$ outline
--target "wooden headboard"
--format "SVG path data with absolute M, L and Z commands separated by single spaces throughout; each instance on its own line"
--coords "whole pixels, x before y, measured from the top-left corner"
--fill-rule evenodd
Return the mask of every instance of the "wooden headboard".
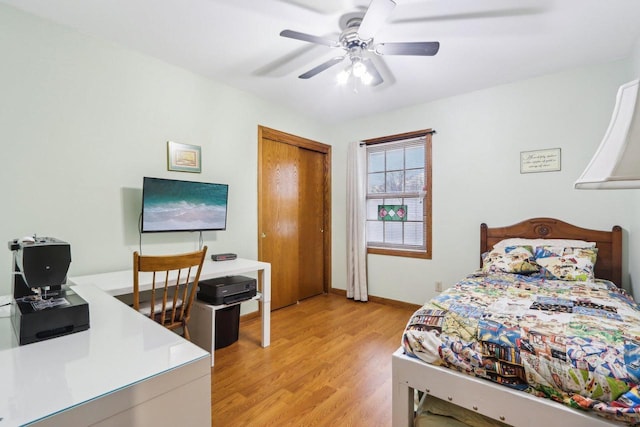
M 622 284 L 622 230 L 620 226 L 613 226 L 612 231 L 605 231 L 582 228 L 553 218 L 532 218 L 509 226 L 501 227 L 489 227 L 483 222 L 480 227 L 480 254 L 484 253 L 492 249 L 494 244 L 506 238 L 557 239 L 571 239 L 595 242 L 598 249 L 597 261 L 595 267 L 595 277 L 610 280 L 620 288 Z

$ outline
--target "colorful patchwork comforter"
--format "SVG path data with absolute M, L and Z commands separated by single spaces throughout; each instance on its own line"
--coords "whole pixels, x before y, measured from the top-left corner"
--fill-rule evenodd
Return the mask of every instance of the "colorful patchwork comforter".
M 469 276 L 427 303 L 412 316 L 403 335 L 403 345 L 406 353 L 432 364 L 441 365 L 583 409 L 594 410 L 607 417 L 632 424 L 640 424 L 640 307 L 623 291 L 610 282 L 599 280 L 588 282 L 549 280 L 517 274 L 479 272 Z

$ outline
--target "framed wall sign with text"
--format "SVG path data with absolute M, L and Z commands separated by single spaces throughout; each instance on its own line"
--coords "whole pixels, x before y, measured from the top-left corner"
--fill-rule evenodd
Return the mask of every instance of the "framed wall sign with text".
M 520 173 L 533 173 L 540 172 L 561 171 L 561 148 L 555 148 L 553 149 L 548 149 L 520 152 Z

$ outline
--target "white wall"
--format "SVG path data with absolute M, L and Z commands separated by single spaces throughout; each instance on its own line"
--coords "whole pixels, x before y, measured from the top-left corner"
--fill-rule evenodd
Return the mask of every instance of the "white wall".
M 0 120 L 1 137 L 0 196 L 2 203 L 0 242 L 33 234 L 57 237 L 70 242 L 72 253 L 71 276 L 130 268 L 133 251 L 138 249 L 137 223 L 140 210 L 142 177 L 149 176 L 229 183 L 230 194 L 227 232 L 205 232 L 204 237 L 210 253 L 235 252 L 246 258 L 257 258 L 257 128 L 259 124 L 330 143 L 325 131 L 312 119 L 157 60 L 64 28 L 5 6 L 0 6 Z M 202 174 L 167 172 L 166 144 L 168 140 L 202 146 Z M 197 249 L 197 233 L 143 234 L 143 251 L 149 254 Z M 0 249 L 0 294 L 10 293 L 11 251 Z
M 640 231 L 640 203 L 636 192 L 577 191 L 571 186 L 591 158 L 607 126 L 618 86 L 640 72 L 640 53 L 631 60 L 561 73 L 472 93 L 328 128 L 309 118 L 154 59 L 78 33 L 0 5 L 0 124 L 4 162 L 0 168 L 0 198 L 3 202 L 0 238 L 6 241 L 34 233 L 62 238 L 72 243 L 71 276 L 130 267 L 132 252 L 138 249 L 137 221 L 140 208 L 142 176 L 153 176 L 230 183 L 230 211 L 227 231 L 204 233 L 210 252 L 235 252 L 247 258 L 257 257 L 257 126 L 261 124 L 333 145 L 333 287 L 345 289 L 345 208 L 346 142 L 431 127 L 439 132 L 434 137 L 433 205 L 433 261 L 371 255 L 369 266 L 371 295 L 420 304 L 432 295 L 435 280 L 451 283 L 478 266 L 479 224 L 504 225 L 532 216 L 555 216 L 582 226 L 606 229 L 615 224 Z M 204 171 L 199 175 L 166 171 L 166 140 L 201 145 Z M 562 172 L 520 175 L 519 151 L 557 147 L 562 148 Z M 143 235 L 143 250 L 148 253 L 196 249 L 197 234 L 177 234 Z M 0 258 L 0 294 L 10 292 L 11 252 L 7 249 Z M 631 247 L 630 259 L 640 252 L 640 239 L 624 239 Z M 640 278 L 640 268 L 631 263 L 630 274 Z
M 433 260 L 426 260 L 370 255 L 368 268 L 370 293 L 377 296 L 420 304 L 435 294 L 434 281 L 453 283 L 479 266 L 479 226 L 484 221 L 490 226 L 510 225 L 528 217 L 543 216 L 555 217 L 580 226 L 609 230 L 616 223 L 628 231 L 633 224 L 628 193 L 617 191 L 596 191 L 574 190 L 573 184 L 593 155 L 608 125 L 618 86 L 629 79 L 629 60 L 560 73 L 471 93 L 352 122 L 342 127 L 338 139 L 345 142 L 428 128 L 437 129 L 433 141 Z M 562 164 L 560 172 L 519 174 L 519 157 L 521 151 L 561 147 Z M 334 229 L 336 236 L 344 235 L 345 224 L 339 211 L 346 196 L 342 186 L 334 184 Z M 344 247 L 337 237 L 333 269 L 335 288 L 345 276 Z M 340 146 L 334 150 L 335 183 L 344 182 L 346 147 Z
M 629 246 L 629 278 L 631 287 L 634 292 L 634 297 L 636 301 L 640 301 L 640 263 L 636 262 L 640 256 L 640 190 L 628 190 L 628 195 L 632 203 Z M 632 75 L 629 80 L 640 78 L 640 40 L 638 40 L 630 57 L 632 66 Z

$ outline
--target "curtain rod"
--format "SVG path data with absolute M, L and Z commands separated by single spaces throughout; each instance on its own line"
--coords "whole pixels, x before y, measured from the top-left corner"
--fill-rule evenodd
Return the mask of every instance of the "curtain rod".
M 401 136 L 397 139 L 384 140 L 374 139 L 374 141 L 370 142 L 362 142 L 358 145 L 362 146 L 369 145 L 374 145 L 384 143 L 389 143 L 399 141 L 406 139 L 411 139 L 429 134 L 436 134 L 437 132 L 434 128 L 433 130 L 422 132 L 417 136 L 413 137 L 403 137 Z

